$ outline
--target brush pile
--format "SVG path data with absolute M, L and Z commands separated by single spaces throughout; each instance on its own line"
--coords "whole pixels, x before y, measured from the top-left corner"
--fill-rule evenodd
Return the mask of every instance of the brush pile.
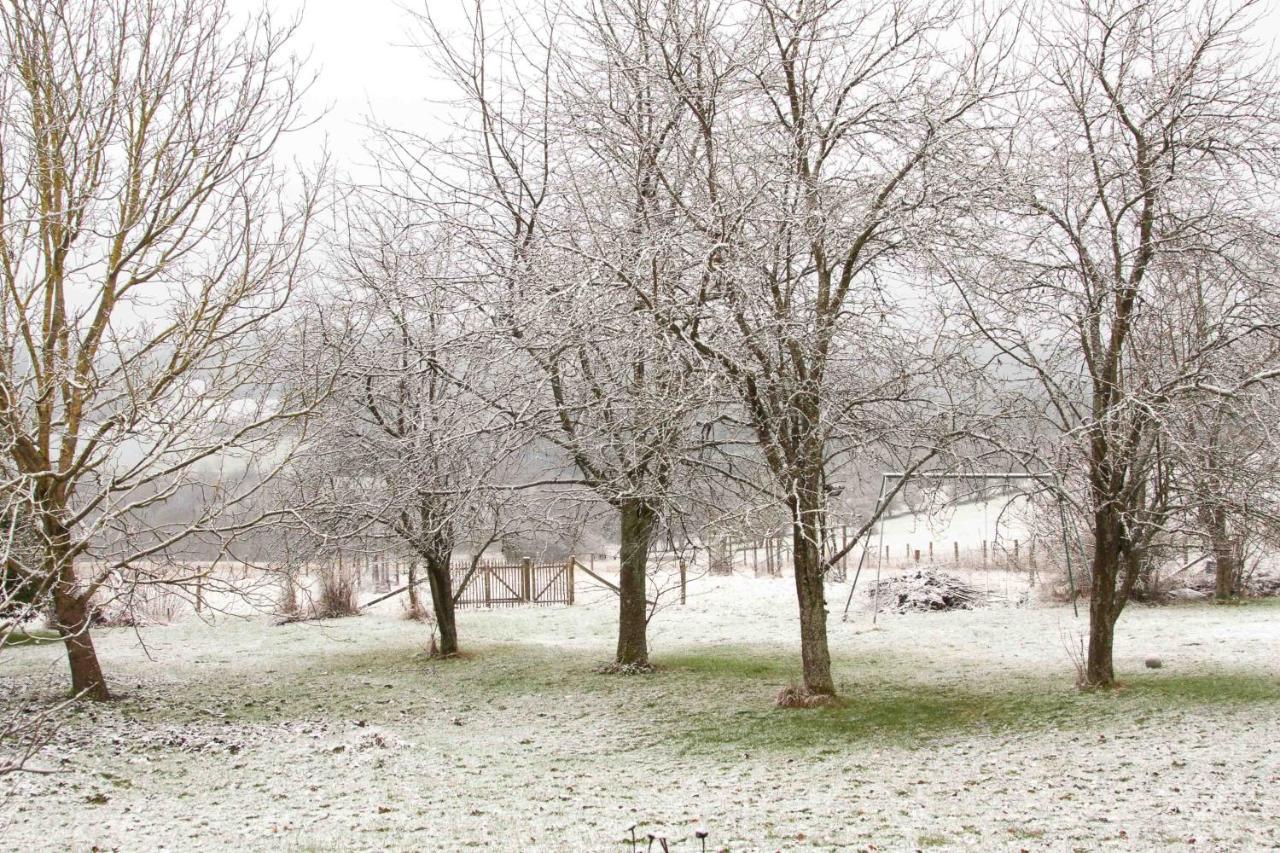
M 902 613 L 971 609 L 981 602 L 981 593 L 958 578 L 938 571 L 922 569 L 912 573 L 883 579 L 868 590 L 868 597 L 874 602 L 878 598 L 880 610 Z
M 1176 577 L 1164 597 L 1176 600 L 1197 600 L 1211 598 L 1216 591 L 1216 581 L 1212 567 L 1206 570 Z M 1242 597 L 1262 598 L 1273 597 L 1280 597 L 1280 571 L 1273 567 L 1255 568 L 1239 581 L 1238 592 Z

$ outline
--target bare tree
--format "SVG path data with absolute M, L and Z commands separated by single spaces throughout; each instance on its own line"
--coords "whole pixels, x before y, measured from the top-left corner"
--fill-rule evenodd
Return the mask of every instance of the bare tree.
M 416 602 L 416 562 L 425 567 L 442 656 L 458 652 L 451 564 L 456 546 L 470 541 L 478 555 L 505 531 L 503 505 L 513 492 L 498 483 L 502 470 L 510 470 L 525 441 L 506 414 L 487 402 L 503 395 L 511 372 L 495 362 L 502 356 L 486 341 L 488 329 L 472 298 L 459 288 L 452 266 L 457 261 L 446 226 L 417 218 L 422 208 L 401 202 L 389 193 L 371 190 L 345 210 L 346 248 L 335 257 L 334 278 L 338 288 L 316 308 L 314 340 L 329 353 L 316 356 L 336 363 L 340 383 L 312 420 L 312 437 L 296 468 L 305 491 L 325 497 L 308 502 L 312 536 L 318 541 L 361 536 L 401 542 L 414 556 L 409 592 Z
M 0 94 L 4 120 L 0 127 L 0 423 L 9 465 L 30 488 L 56 626 L 65 638 L 74 692 L 98 700 L 110 695 L 89 632 L 90 600 L 112 573 L 144 581 L 149 564 L 195 533 L 225 530 L 226 512 L 262 482 L 278 455 L 269 434 L 298 410 L 295 401 L 274 395 L 264 339 L 298 282 L 315 187 L 307 184 L 296 207 L 270 156 L 282 134 L 296 126 L 303 79 L 288 46 L 293 26 L 279 26 L 264 12 L 239 27 L 225 2 L 132 3 L 125 0 L 13 0 L 0 11 L 0 50 L 5 58 Z M 158 525 L 147 522 L 145 511 L 195 495 L 195 517 Z
M 665 138 L 680 102 L 654 90 L 665 81 L 652 73 L 657 45 L 645 45 L 634 16 L 614 3 L 591 5 L 583 18 L 555 15 L 504 22 L 499 39 L 491 36 L 479 11 L 471 21 L 471 42 L 462 51 L 424 15 L 429 54 L 459 93 L 461 132 L 448 146 L 433 145 L 438 154 L 426 197 L 451 205 L 473 248 L 470 270 L 484 291 L 493 326 L 505 336 L 514 362 L 525 368 L 525 380 L 494 405 L 510 410 L 515 399 L 534 403 L 521 422 L 572 470 L 548 470 L 547 479 L 577 487 L 617 512 L 620 532 L 619 635 L 615 663 L 624 668 L 648 667 L 647 623 L 650 614 L 646 565 L 662 517 L 675 511 L 676 464 L 697 406 L 698 380 L 686 358 L 631 290 L 640 279 L 662 279 L 673 261 L 657 204 L 657 160 L 666 155 Z M 571 48 L 551 35 L 562 25 L 583 41 Z M 523 45 L 539 45 L 533 56 L 511 36 L 512 27 L 524 34 Z
M 0 653 L 15 643 L 33 641 L 26 629 L 47 610 L 48 582 L 40 571 L 42 547 L 31 522 L 31 497 L 22 478 L 6 476 L 0 486 L 0 557 L 4 558 L 0 571 Z M 0 776 L 29 768 L 29 762 L 51 738 L 61 720 L 61 713 L 73 699 L 34 710 L 22 706 L 25 696 L 16 696 L 6 703 L 6 710 L 0 713 Z M 0 471 L 4 471 L 8 466 L 0 462 Z
M 940 376 L 948 361 L 946 335 L 925 333 L 929 318 L 904 319 L 910 302 L 902 277 L 906 255 L 943 218 L 962 189 L 947 166 L 969 137 L 968 116 L 989 96 L 990 70 L 984 51 L 989 29 L 970 41 L 959 31 L 954 8 L 932 12 L 912 2 L 880 4 L 766 0 L 745 21 L 713 12 L 700 17 L 713 32 L 691 41 L 721 45 L 718 52 L 668 51 L 668 75 L 679 84 L 696 130 L 696 181 L 666 180 L 690 231 L 704 238 L 696 274 L 649 301 L 656 315 L 688 318 L 671 329 L 735 393 L 742 423 L 768 476 L 769 493 L 789 515 L 800 619 L 805 690 L 816 697 L 834 694 L 827 643 L 824 575 L 843 553 L 825 548 L 828 500 L 841 487 L 833 475 L 843 462 L 897 442 L 902 466 L 912 471 L 931 459 L 952 429 Z M 953 36 L 964 49 L 946 54 L 939 43 Z M 934 414 L 920 422 L 913 403 Z M 954 65 L 940 61 L 943 55 L 961 55 Z
M 1207 269 L 1196 257 L 1180 265 L 1184 299 L 1163 311 L 1152 337 L 1144 339 L 1140 348 L 1174 362 L 1185 352 L 1201 352 L 1199 371 L 1202 387 L 1171 411 L 1162 425 L 1166 438 L 1172 511 L 1171 534 L 1201 541 L 1212 558 L 1215 575 L 1215 600 L 1228 601 L 1241 593 L 1246 552 L 1274 538 L 1280 529 L 1280 458 L 1272 425 L 1277 421 L 1275 382 L 1266 381 L 1267 373 L 1280 363 L 1274 320 L 1276 310 L 1274 289 L 1263 283 L 1276 280 L 1277 260 L 1269 235 L 1241 234 L 1230 256 L 1211 258 L 1216 269 Z
M 1113 685 L 1113 627 L 1177 508 L 1171 499 L 1172 458 L 1166 425 L 1213 390 L 1214 353 L 1268 326 L 1257 294 L 1270 285 L 1232 260 L 1240 234 L 1274 235 L 1267 180 L 1274 180 L 1279 126 L 1275 73 L 1258 61 L 1246 36 L 1253 3 L 1231 7 L 1166 0 L 1084 0 L 1054 4 L 1036 25 L 1023 97 L 1006 102 L 1017 118 L 1008 134 L 992 142 L 981 180 L 991 181 L 992 211 L 982 226 L 962 234 L 945 263 L 975 327 L 1001 353 L 1010 381 L 1026 381 L 1028 402 L 1053 427 L 1045 455 L 1091 531 L 1093 551 L 1090 569 L 1090 641 L 1082 679 L 1090 686 Z M 1234 293 L 1201 329 L 1176 329 L 1178 347 L 1156 345 L 1171 318 L 1195 317 L 1195 281 L 1189 266 L 1210 270 L 1235 269 Z M 1268 364 L 1254 364 L 1241 381 L 1258 383 L 1271 374 Z

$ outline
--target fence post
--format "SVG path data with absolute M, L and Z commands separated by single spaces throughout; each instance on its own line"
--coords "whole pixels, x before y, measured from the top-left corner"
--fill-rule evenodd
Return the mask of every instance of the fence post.
M 919 549 L 914 550 L 914 562 L 919 565 L 921 553 Z
M 988 544 L 987 540 L 983 540 L 982 545 L 982 556 L 983 566 L 987 565 L 988 553 Z
M 932 563 L 934 559 L 934 548 L 931 540 L 928 544 L 928 548 L 929 562 Z
M 953 541 L 954 560 L 957 565 L 959 562 L 959 548 L 958 541 Z
M 203 586 L 204 572 L 202 572 L 197 576 L 196 583 L 195 612 L 198 614 L 202 612 L 203 604 Z
M 680 588 L 680 604 L 685 605 L 687 601 L 687 565 L 685 559 L 680 559 L 679 564 Z
M 522 559 L 522 600 L 530 603 L 532 594 L 532 559 L 527 557 Z
M 576 560 L 574 556 L 570 556 L 567 566 L 567 601 L 568 605 L 573 606 L 575 599 L 575 581 L 574 570 Z

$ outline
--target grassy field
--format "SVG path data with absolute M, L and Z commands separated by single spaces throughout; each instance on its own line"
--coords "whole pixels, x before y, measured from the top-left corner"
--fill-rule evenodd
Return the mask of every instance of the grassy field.
M 1137 608 L 1122 618 L 1117 657 L 1125 686 L 1111 693 L 1078 693 L 1069 649 L 1083 626 L 1065 608 L 1001 609 L 856 620 L 831 625 L 841 703 L 829 709 L 774 710 L 773 694 L 796 679 L 795 621 L 785 581 L 718 579 L 704 582 L 687 605 L 660 612 L 652 629 L 656 674 L 611 677 L 592 672 L 610 653 L 612 603 L 603 597 L 576 607 L 465 613 L 460 624 L 467 653 L 447 662 L 426 657 L 424 630 L 388 609 L 355 619 L 276 627 L 263 618 L 101 632 L 100 647 L 120 699 L 104 707 L 81 706 L 40 763 L 63 772 L 9 781 L 0 809 L 6 846 L 31 849 L 449 849 L 628 850 L 629 826 L 668 837 L 673 849 L 697 850 L 693 829 L 708 828 L 708 849 L 1154 849 L 1258 849 L 1280 844 L 1279 608 L 1274 606 Z M 57 647 L 40 644 L 8 650 L 0 663 L 5 699 L 57 697 L 63 673 Z M 1148 653 L 1165 659 L 1159 671 L 1141 666 Z

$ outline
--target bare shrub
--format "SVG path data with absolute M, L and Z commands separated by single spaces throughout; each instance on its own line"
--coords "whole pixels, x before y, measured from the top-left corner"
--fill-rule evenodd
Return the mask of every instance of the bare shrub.
M 1071 662 L 1076 674 L 1075 685 L 1080 689 L 1088 688 L 1087 667 L 1087 652 L 1085 644 L 1085 634 L 1079 630 L 1071 631 L 1064 627 L 1059 630 L 1061 641 L 1067 656 Z
M 161 583 L 144 583 L 129 587 L 122 582 L 103 585 L 90 607 L 90 623 L 92 627 L 109 628 L 137 628 L 161 624 L 169 624 L 179 619 L 188 606 L 187 602 L 174 586 Z
M 312 607 L 311 618 L 337 618 L 357 615 L 359 611 L 357 596 L 358 588 L 354 574 L 341 567 L 331 567 L 322 568 L 319 574 L 319 587 L 318 596 Z
M 297 618 L 301 612 L 298 594 L 298 587 L 294 575 L 290 572 L 283 572 L 282 577 L 279 596 L 276 605 L 276 614 L 288 620 Z
M 134 611 L 139 614 L 146 624 L 170 624 L 178 620 L 187 608 L 187 603 L 174 589 L 165 586 L 143 587 L 133 605 Z

